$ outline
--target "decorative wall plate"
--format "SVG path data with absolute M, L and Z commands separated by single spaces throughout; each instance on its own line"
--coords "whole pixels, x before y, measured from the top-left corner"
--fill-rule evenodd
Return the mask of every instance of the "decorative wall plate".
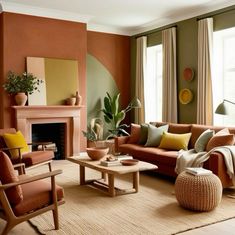
M 194 70 L 191 68 L 185 68 L 183 74 L 183 76 L 184 80 L 188 81 L 192 81 L 194 77 Z
M 179 94 L 179 99 L 182 105 L 183 104 L 187 104 L 191 102 L 193 98 L 193 94 L 191 90 L 189 89 L 182 89 Z

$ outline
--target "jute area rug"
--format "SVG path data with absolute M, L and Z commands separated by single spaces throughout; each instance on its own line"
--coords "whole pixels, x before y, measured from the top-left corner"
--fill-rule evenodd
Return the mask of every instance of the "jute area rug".
M 221 204 L 214 210 L 210 212 L 195 212 L 183 209 L 178 204 L 175 198 L 174 191 L 174 183 L 161 178 L 156 175 L 149 175 L 141 173 L 140 178 L 140 187 L 138 193 L 119 196 L 112 198 L 95 189 L 88 186 L 79 186 L 78 166 L 65 160 L 60 161 L 54 161 L 53 169 L 62 169 L 63 173 L 56 178 L 58 184 L 64 187 L 66 203 L 59 207 L 60 230 L 56 231 L 54 230 L 52 214 L 53 213 L 49 212 L 31 219 L 31 223 L 36 227 L 40 233 L 52 235 L 53 234 L 60 235 L 64 234 L 75 235 L 81 234 L 98 235 L 119 234 L 117 235 L 128 234 L 149 234 L 165 235 L 178 233 L 217 222 L 235 217 L 235 200 L 224 195 Z M 131 186 L 129 176 L 117 180 L 118 186 L 122 186 L 126 187 Z M 86 173 L 87 178 L 99 177 L 98 173 L 92 170 L 87 170 Z

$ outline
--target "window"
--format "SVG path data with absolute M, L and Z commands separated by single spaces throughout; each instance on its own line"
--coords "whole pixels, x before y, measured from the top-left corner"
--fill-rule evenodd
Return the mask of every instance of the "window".
M 145 122 L 156 121 L 162 121 L 162 45 L 156 45 L 158 46 L 148 47 L 147 50 L 147 68 L 146 75 L 144 79 L 144 87 L 145 109 Z
M 218 31 L 213 34 L 214 45 L 213 72 L 213 101 L 214 111 L 219 104 L 225 99 L 230 101 L 235 102 L 235 42 L 235 28 L 229 28 L 229 29 Z M 232 115 L 224 115 L 214 114 L 214 124 L 217 125 L 231 126 L 235 126 L 235 106 L 231 104 L 226 103 L 230 109 Z

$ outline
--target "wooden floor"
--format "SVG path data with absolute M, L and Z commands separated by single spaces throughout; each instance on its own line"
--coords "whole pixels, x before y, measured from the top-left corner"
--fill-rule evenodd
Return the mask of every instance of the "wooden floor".
M 235 219 L 231 219 L 223 222 L 218 222 L 218 223 L 207 226 L 192 230 L 182 233 L 179 234 L 182 235 L 212 235 L 210 234 L 217 235 L 235 235 Z

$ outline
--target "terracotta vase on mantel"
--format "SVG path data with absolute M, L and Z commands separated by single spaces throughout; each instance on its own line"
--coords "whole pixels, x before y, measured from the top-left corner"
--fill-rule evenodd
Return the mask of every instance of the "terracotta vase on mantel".
M 20 92 L 16 94 L 15 97 L 15 101 L 18 106 L 25 106 L 25 105 L 27 101 L 27 96 L 24 92 Z
M 75 105 L 80 106 L 82 102 L 82 99 L 81 94 L 80 96 L 77 90 L 76 95 L 76 101 Z

